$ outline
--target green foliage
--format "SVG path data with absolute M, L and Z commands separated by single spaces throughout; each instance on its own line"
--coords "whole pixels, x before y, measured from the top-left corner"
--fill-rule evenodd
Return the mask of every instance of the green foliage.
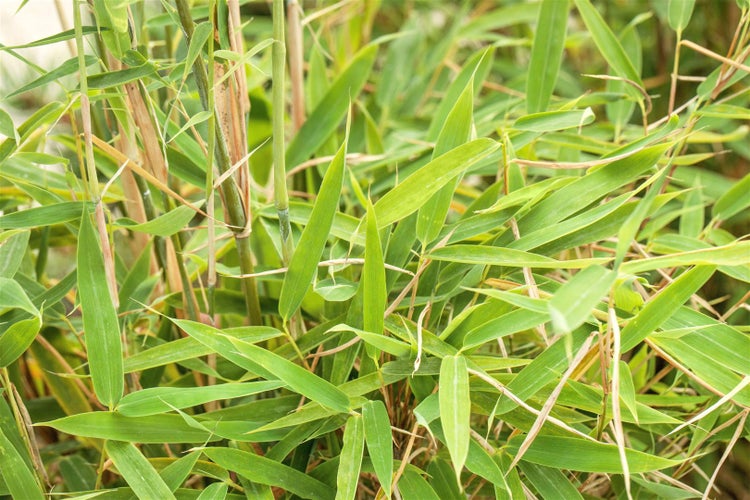
M 287 2 L 265 2 L 97 0 L 77 3 L 76 29 L 0 50 L 29 67 L 27 75 L 0 88 L 0 448 L 0 498 L 86 497 L 193 498 L 558 498 L 690 498 L 744 495 L 736 489 L 747 476 L 750 394 L 750 245 L 747 48 L 750 25 L 747 2 L 541 0 L 532 2 Z M 24 50 L 68 41 L 92 53 L 64 57 L 45 71 L 24 58 Z

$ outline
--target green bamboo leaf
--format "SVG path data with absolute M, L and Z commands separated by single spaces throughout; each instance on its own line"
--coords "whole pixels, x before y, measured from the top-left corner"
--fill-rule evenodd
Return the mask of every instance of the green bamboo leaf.
M 220 447 L 211 447 L 204 449 L 204 454 L 218 465 L 234 471 L 251 481 L 262 484 L 282 488 L 299 497 L 324 500 L 333 499 L 335 495 L 334 490 L 327 485 L 291 467 L 269 459 L 240 450 Z
M 41 490 L 38 482 L 32 470 L 6 435 L 4 429 L 0 429 L 0 468 L 5 485 L 13 498 L 35 500 L 42 500 L 46 497 Z
M 348 138 L 348 132 L 343 143 L 328 168 L 322 182 L 309 220 L 303 230 L 302 234 L 290 261 L 284 280 L 279 299 L 279 313 L 286 322 L 299 307 L 317 271 L 317 266 L 326 244 L 337 208 L 342 187 Z
M 576 438 L 558 436 L 538 435 L 523 457 L 522 461 L 553 468 L 577 471 L 622 474 L 622 467 L 617 446 L 612 444 L 607 444 Z M 680 461 L 668 459 L 631 449 L 625 450 L 630 473 L 649 472 L 679 465 Z M 517 436 L 508 443 L 507 451 L 512 455 L 516 453 L 523 440 L 524 436 Z
M 0 46 L 0 52 L 41 46 L 53 44 L 63 41 L 71 40 L 76 37 L 75 29 L 69 29 L 41 39 L 20 45 L 6 46 Z M 99 32 L 101 28 L 98 26 L 82 26 L 81 29 L 83 36 L 91 34 L 95 34 Z
M 170 463 L 167 467 L 159 471 L 159 475 L 173 493 L 179 486 L 184 483 L 196 465 L 201 455 L 200 450 L 195 450 Z
M 691 190 L 687 193 L 684 203 L 684 212 L 680 215 L 679 230 L 680 235 L 688 237 L 698 238 L 704 227 L 704 204 L 702 198 L 702 188 L 700 182 L 700 177 L 696 177 Z
M 630 412 L 637 423 L 638 423 L 638 415 L 636 397 L 636 393 L 630 368 L 627 362 L 620 360 L 618 365 L 620 380 L 619 394 L 625 406 Z
M 76 220 L 81 217 L 82 209 L 93 209 L 93 205 L 88 202 L 63 202 L 58 204 L 36 207 L 0 216 L 0 229 L 27 229 L 53 225 Z
M 70 455 L 62 458 L 58 463 L 59 468 L 65 484 L 68 491 L 80 491 L 95 490 L 97 475 L 93 467 L 80 455 Z
M 750 241 L 740 241 L 727 245 L 676 253 L 626 262 L 620 267 L 623 273 L 634 274 L 663 268 L 696 265 L 711 265 L 734 266 L 746 265 L 750 263 Z
M 333 410 L 344 413 L 349 413 L 349 398 L 339 389 L 331 383 L 278 355 L 247 342 L 225 335 L 221 331 L 207 325 L 186 320 L 171 319 L 175 324 L 197 340 L 228 359 L 254 372 L 260 367 L 262 375 L 273 380 L 279 379 L 288 384 L 289 388 Z
M 341 500 L 354 499 L 356 495 L 364 447 L 364 427 L 362 415 L 351 415 L 348 419 L 345 427 L 338 471 L 336 481 L 337 488 L 336 499 Z
M 430 253 L 430 258 L 436 260 L 471 264 L 504 266 L 509 267 L 526 267 L 554 269 L 566 268 L 571 269 L 588 267 L 593 264 L 605 262 L 609 259 L 573 259 L 565 261 L 560 261 L 540 255 L 514 249 L 481 245 L 467 245 L 457 244 L 437 249 Z
M 592 311 L 609 291 L 617 278 L 617 273 L 600 266 L 591 266 L 580 271 L 561 287 L 557 291 L 548 303 L 549 312 L 554 326 L 560 333 L 568 333 L 575 329 L 588 319 Z
M 130 38 L 128 32 L 128 0 L 94 0 L 93 5 L 94 12 L 101 36 L 107 47 L 116 58 L 121 59 L 124 53 L 130 49 Z
M 365 261 L 361 280 L 363 291 L 363 330 L 382 335 L 384 328 L 384 315 L 387 301 L 386 278 L 383 255 L 375 212 L 373 206 L 368 203 L 365 251 Z M 375 349 L 368 349 L 368 353 L 373 357 L 376 353 Z
M 636 179 L 640 175 L 656 164 L 669 145 L 657 145 L 639 151 L 628 157 L 617 160 L 584 176 L 554 192 L 536 205 L 524 216 L 518 222 L 520 234 L 526 234 L 543 227 L 550 226 L 580 211 L 602 197 L 608 195 L 621 186 Z
M 39 312 L 24 290 L 18 282 L 8 278 L 0 277 L 0 313 L 5 312 L 7 309 L 16 308 L 20 309 L 32 315 L 39 315 Z
M 107 283 L 103 255 L 98 236 L 90 217 L 84 212 L 81 221 L 77 254 L 78 282 L 78 293 L 83 315 L 84 335 L 87 350 L 90 373 L 96 395 L 106 405 L 113 408 L 123 395 L 124 387 L 123 355 L 118 318 Z
M 565 42 L 566 29 L 568 22 L 568 0 L 543 0 L 539 8 L 539 13 L 530 60 L 526 85 L 526 105 L 527 113 L 535 113 L 546 111 L 555 86 L 562 59 Z
M 434 194 L 450 181 L 467 170 L 474 164 L 498 149 L 500 145 L 491 139 L 481 138 L 455 148 L 431 161 L 412 174 L 396 186 L 379 200 L 374 207 L 379 227 L 384 227 L 404 218 L 417 210 Z
M 279 381 L 262 381 L 260 382 L 238 383 L 232 383 L 200 387 L 185 388 L 171 387 L 154 387 L 131 393 L 122 398 L 116 410 L 123 415 L 132 417 L 150 415 L 172 411 L 176 408 L 180 409 L 200 405 L 208 402 L 247 396 L 261 392 L 269 391 L 285 386 Z
M 582 110 L 554 111 L 541 112 L 525 115 L 516 120 L 512 127 L 516 129 L 533 132 L 547 132 L 579 127 L 590 124 L 595 120 L 595 116 L 591 108 L 586 108 Z M 566 2 L 558 2 L 563 4 Z
M 368 344 L 377 350 L 385 352 L 397 357 L 408 357 L 412 351 L 412 347 L 408 344 L 392 337 L 386 336 L 382 333 L 375 333 L 355 328 L 345 324 L 341 324 L 330 328 L 328 332 L 349 331 L 354 333 Z
M 105 446 L 106 451 L 116 466 L 118 471 L 127 482 L 139 499 L 174 499 L 172 492 L 149 462 L 133 444 L 127 442 L 113 441 L 108 441 Z
M 441 497 L 436 493 L 425 479 L 415 469 L 407 468 L 404 472 L 398 483 L 398 489 L 403 500 L 441 500 Z
M 125 373 L 132 373 L 187 360 L 206 355 L 216 351 L 191 337 L 187 337 L 158 345 L 128 357 L 124 363 Z M 282 332 L 272 327 L 256 326 L 224 329 L 223 334 L 231 335 L 248 342 L 260 342 L 281 336 Z
M 56 68 L 46 73 L 25 85 L 15 90 L 7 96 L 9 98 L 48 84 L 58 79 L 75 73 L 79 71 L 79 65 L 78 58 L 76 57 L 68 60 Z M 98 59 L 91 55 L 85 55 L 85 66 L 88 67 L 98 63 Z
M 713 207 L 712 212 L 713 217 L 721 220 L 725 220 L 741 212 L 750 206 L 750 198 L 747 194 L 750 190 L 750 173 L 740 180 L 734 183 L 731 188 L 724 193 L 716 202 Z
M 330 137 L 346 114 L 351 101 L 357 97 L 369 77 L 377 52 L 377 45 L 368 45 L 359 52 L 328 90 L 320 102 L 309 116 L 292 141 L 287 150 L 286 157 L 286 167 L 291 169 L 308 159 Z
M 470 431 L 471 402 L 469 392 L 469 381 L 467 365 L 464 356 L 444 356 L 441 366 L 439 381 L 439 396 L 440 416 L 445 439 L 454 467 L 457 483 L 461 485 L 460 475 L 465 464 L 469 449 Z
M 214 114 L 209 111 L 201 111 L 190 117 L 190 118 L 175 134 L 171 136 L 168 142 L 169 143 L 174 141 L 187 130 L 209 119 Z
M 454 105 L 458 100 L 472 78 L 474 81 L 474 92 L 478 92 L 488 75 L 494 61 L 495 47 L 491 46 L 480 52 L 477 52 L 468 59 L 445 93 L 433 115 L 426 137 L 428 141 L 437 141 L 446 122 L 448 116 L 455 107 Z
M 467 332 L 463 340 L 463 350 L 467 350 L 481 345 L 487 342 L 536 327 L 550 320 L 550 315 L 546 312 L 536 312 L 523 309 L 517 309 L 493 319 Z
M 473 121 L 473 108 L 474 80 L 472 76 L 458 98 L 446 119 L 437 141 L 432 155 L 433 159 L 467 142 L 470 138 Z M 417 236 L 424 246 L 435 240 L 438 236 L 445 222 L 453 195 L 460 178 L 456 176 L 455 180 L 450 181 L 438 191 L 419 209 L 416 228 Z
M 65 372 L 66 368 L 59 358 L 43 347 L 38 342 L 34 342 L 29 347 L 29 352 L 33 357 L 34 361 L 46 369 L 41 370 L 40 378 L 46 385 L 49 389 L 51 394 L 59 404 L 65 414 L 70 415 L 84 413 L 92 411 L 91 404 L 79 386 L 74 379 L 57 375 Z
M 166 213 L 152 220 L 142 223 L 137 223 L 129 219 L 120 219 L 115 222 L 115 226 L 126 228 L 133 231 L 145 233 L 163 237 L 167 237 L 177 233 L 185 228 L 195 215 L 194 209 L 185 205 L 181 205 Z
M 689 22 L 692 15 L 693 9 L 695 4 L 695 0 L 669 0 L 668 5 L 668 22 L 671 28 L 679 34 L 685 29 Z
M 385 405 L 379 400 L 370 400 L 363 405 L 362 410 L 365 437 L 368 453 L 383 491 L 387 496 L 391 493 L 393 470 L 393 448 L 390 421 Z
M 121 85 L 157 74 L 157 70 L 156 66 L 148 62 L 139 66 L 132 67 L 122 70 L 106 72 L 91 75 L 87 78 L 87 82 L 89 89 L 104 89 Z
M 184 62 L 185 66 L 183 71 L 182 80 L 185 81 L 192 69 L 195 61 L 200 54 L 203 47 L 206 43 L 208 39 L 213 33 L 213 25 L 207 21 L 196 25 L 192 36 Z
M 164 414 L 139 417 L 127 417 L 115 412 L 93 412 L 76 414 L 36 425 L 50 427 L 62 432 L 77 436 L 140 443 L 196 443 L 220 440 L 220 436 L 212 434 L 205 430 L 192 427 L 179 415 Z
M 619 42 L 607 24 L 596 9 L 589 0 L 574 0 L 578 10 L 596 45 L 602 55 L 610 66 L 616 71 L 619 76 L 627 78 L 643 88 L 642 80 Z M 633 96 L 641 100 L 642 96 L 633 89 L 627 88 L 628 92 L 633 92 Z
M 219 483 L 213 483 L 207 486 L 201 493 L 198 497 L 198 500 L 223 500 L 226 498 L 228 491 L 228 486 L 224 481 Z
M 622 351 L 624 352 L 633 348 L 660 326 L 668 319 L 714 274 L 717 266 L 696 266 L 681 275 L 645 304 L 641 310 L 626 326 L 622 331 Z
M 520 468 L 528 480 L 536 489 L 542 498 L 553 498 L 578 499 L 583 500 L 583 496 L 560 469 L 542 466 L 527 462 L 521 461 Z
M 33 342 L 41 328 L 42 322 L 41 316 L 38 315 L 31 318 L 14 322 L 4 333 L 0 334 L 0 368 L 5 368 L 19 358 Z
M 20 141 L 20 137 L 16 129 L 12 118 L 10 114 L 0 108 L 0 133 L 10 139 L 15 140 L 18 144 Z

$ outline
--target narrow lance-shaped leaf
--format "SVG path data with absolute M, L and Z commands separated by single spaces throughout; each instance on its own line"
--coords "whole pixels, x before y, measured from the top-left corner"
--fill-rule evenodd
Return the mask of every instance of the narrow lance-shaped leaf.
M 543 0 L 540 6 L 537 24 L 528 71 L 526 90 L 527 97 L 526 102 L 528 114 L 546 111 L 555 86 L 562 58 L 568 17 L 568 0 Z
M 103 255 L 99 241 L 90 217 L 84 212 L 81 221 L 77 254 L 78 280 L 78 292 L 83 316 L 84 336 L 86 344 L 90 372 L 95 392 L 99 400 L 111 408 L 115 406 L 122 396 L 124 388 L 124 375 L 122 349 L 118 319 L 107 283 Z
M 5 435 L 4 430 L 0 429 L 0 468 L 5 484 L 13 498 L 35 500 L 41 500 L 45 498 L 32 471 L 14 445 Z
M 669 0 L 668 7 L 668 22 L 671 28 L 679 34 L 683 31 L 688 24 L 692 15 L 693 9 L 695 4 L 695 0 Z
M 583 439 L 559 436 L 539 435 L 534 441 L 524 456 L 525 461 L 553 468 L 589 472 L 613 473 L 617 474 L 622 473 L 622 467 L 617 446 Z M 681 461 L 673 460 L 626 448 L 626 454 L 631 473 L 648 472 L 678 465 Z M 508 452 L 514 455 L 524 438 L 520 436 L 512 439 L 508 444 Z
M 316 273 L 318 263 L 325 247 L 337 208 L 340 194 L 342 189 L 348 138 L 348 132 L 343 143 L 326 171 L 308 223 L 304 228 L 302 234 L 290 261 L 282 287 L 279 299 L 279 312 L 286 322 L 291 317 L 300 305 Z
M 445 356 L 442 361 L 439 380 L 439 396 L 440 416 L 445 439 L 454 467 L 458 484 L 461 485 L 460 476 L 469 451 L 471 403 L 469 391 L 469 380 L 466 359 L 462 356 Z
M 12 278 L 22 263 L 27 247 L 30 235 L 30 231 L 25 231 L 17 230 L 16 232 L 8 231 L 1 235 L 8 238 L 0 242 L 0 277 L 5 278 Z
M 377 52 L 377 46 L 371 45 L 362 49 L 332 85 L 298 132 L 287 149 L 286 162 L 287 169 L 291 169 L 309 158 L 326 140 L 334 131 L 346 114 L 351 100 L 355 99 L 365 84 L 372 68 Z
M 172 492 L 150 463 L 133 444 L 119 441 L 109 441 L 106 445 L 106 451 L 116 466 L 119 472 L 140 499 L 174 499 Z
M 365 249 L 365 260 L 362 277 L 363 297 L 363 330 L 377 334 L 382 334 L 384 327 L 384 314 L 387 300 L 386 279 L 383 254 L 378 230 L 376 217 L 374 209 L 368 200 L 367 223 Z M 372 358 L 377 357 L 377 350 L 367 343 L 367 352 Z
M 213 447 L 204 449 L 204 454 L 217 464 L 225 468 L 236 472 L 253 482 L 282 488 L 302 498 L 306 498 L 326 500 L 334 498 L 334 492 L 332 488 L 316 479 L 293 468 L 267 458 L 236 449 L 221 447 Z
M 356 495 L 364 447 L 364 429 L 363 418 L 359 415 L 352 415 L 347 420 L 343 438 L 343 445 L 340 456 L 339 467 L 336 480 L 337 488 L 336 500 L 353 500 Z
M 341 390 L 326 380 L 276 354 L 247 342 L 225 335 L 221 331 L 207 325 L 191 321 L 171 319 L 173 322 L 198 341 L 210 347 L 223 356 L 242 367 L 254 371 L 260 367 L 264 376 L 271 375 L 287 383 L 290 388 L 314 401 L 334 410 L 344 413 L 349 411 L 349 399 Z
M 622 352 L 633 348 L 667 320 L 711 277 L 716 269 L 716 266 L 697 266 L 681 275 L 649 301 L 641 310 L 625 327 L 622 331 Z
M 392 437 L 389 418 L 383 402 L 378 400 L 372 400 L 365 403 L 362 408 L 365 437 L 369 456 L 384 493 L 388 496 L 392 486 L 393 464 L 393 454 Z
M 577 8 L 597 47 L 602 55 L 610 66 L 617 72 L 619 76 L 627 78 L 643 88 L 642 80 L 617 39 L 609 27 L 596 9 L 589 0 L 574 0 Z M 639 100 L 642 98 L 641 94 L 630 87 L 626 87 L 626 90 Z
M 403 181 L 376 202 L 375 210 L 379 227 L 384 227 L 409 215 L 417 210 L 435 193 L 458 175 L 466 171 L 473 165 L 498 149 L 500 145 L 492 139 L 480 138 L 458 147 L 426 164 Z
M 584 323 L 603 296 L 607 294 L 615 281 L 617 273 L 600 266 L 591 266 L 579 272 L 571 279 L 561 287 L 557 291 L 548 303 L 549 312 L 554 326 L 560 332 L 568 333 Z
M 456 147 L 467 142 L 470 136 L 473 120 L 473 110 L 474 78 L 472 77 L 469 81 L 448 115 L 436 143 L 432 157 L 434 159 Z M 455 189 L 460 178 L 456 177 L 439 190 L 419 209 L 416 228 L 417 236 L 424 246 L 435 240 L 438 236 L 445 222 L 453 195 Z

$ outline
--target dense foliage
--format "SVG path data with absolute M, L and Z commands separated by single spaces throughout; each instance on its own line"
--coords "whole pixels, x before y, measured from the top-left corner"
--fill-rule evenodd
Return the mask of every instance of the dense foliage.
M 746 479 L 750 474 L 750 307 L 749 174 L 750 8 L 747 2 L 541 0 L 270 2 L 239 0 L 76 0 L 70 30 L 21 46 L 0 48 L 22 62 L 25 47 L 70 43 L 70 58 L 46 70 L 28 62 L 26 75 L 3 80 L 0 120 L 0 299 L 0 495 L 29 500 L 53 495 L 87 498 L 442 498 L 747 498 Z

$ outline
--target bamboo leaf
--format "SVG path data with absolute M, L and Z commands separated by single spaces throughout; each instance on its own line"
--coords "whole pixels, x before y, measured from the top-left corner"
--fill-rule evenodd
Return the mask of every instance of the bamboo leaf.
M 591 312 L 612 287 L 617 277 L 617 273 L 599 266 L 592 266 L 582 270 L 561 287 L 557 291 L 548 303 L 549 312 L 554 326 L 559 332 L 566 333 L 570 332 L 585 322 L 591 314 Z
M 471 403 L 469 392 L 469 381 L 467 365 L 464 356 L 445 356 L 442 361 L 439 380 L 440 384 L 439 396 L 440 416 L 446 443 L 454 466 L 457 482 L 461 485 L 460 476 L 469 451 Z
M 187 79 L 188 75 L 192 69 L 195 61 L 200 54 L 209 37 L 213 34 L 214 29 L 211 23 L 207 22 L 203 22 L 196 25 L 188 47 L 187 55 L 184 61 L 184 68 L 182 78 L 183 82 Z
M 499 144 L 490 139 L 482 138 L 473 141 L 453 149 L 428 163 L 412 174 L 381 198 L 374 206 L 379 227 L 384 227 L 406 217 L 420 208 L 430 197 L 458 175 L 468 170 L 471 166 L 499 148 Z
M 587 472 L 622 474 L 622 467 L 617 446 L 576 438 L 558 436 L 538 435 L 524 456 L 522 461 L 553 468 Z M 627 460 L 631 473 L 648 472 L 675 466 L 681 462 L 630 449 L 625 449 Z M 522 435 L 511 439 L 508 445 L 508 453 L 514 455 L 523 439 Z
M 596 45 L 602 55 L 610 66 L 616 71 L 619 76 L 627 78 L 643 88 L 643 84 L 639 75 L 636 71 L 624 50 L 611 30 L 604 21 L 599 13 L 589 0 L 574 0 L 578 10 Z M 639 93 L 634 93 L 638 99 L 642 99 Z
M 272 380 L 279 379 L 287 384 L 289 388 L 331 409 L 347 414 L 349 410 L 349 398 L 338 388 L 327 381 L 278 355 L 247 342 L 226 335 L 213 327 L 192 321 L 172 319 L 174 323 L 194 338 L 228 359 L 254 372 L 259 366 L 262 370 L 262 375 Z M 250 361 L 249 365 L 243 361 Z
M 35 500 L 41 500 L 46 497 L 40 488 L 34 473 L 5 434 L 5 430 L 0 428 L 0 468 L 5 485 L 13 498 Z
M 338 500 L 354 499 L 356 495 L 364 447 L 364 427 L 362 415 L 352 415 L 347 420 L 343 438 L 343 445 L 340 456 L 339 467 L 336 482 L 337 487 L 336 498 Z
M 300 497 L 325 500 L 334 498 L 334 492 L 332 488 L 308 475 L 281 463 L 256 455 L 236 449 L 213 447 L 204 449 L 204 454 L 217 464 L 229 470 L 233 470 L 253 482 L 282 488 Z
M 519 250 L 509 248 L 479 245 L 465 245 L 457 244 L 437 249 L 430 253 L 430 259 L 468 264 L 491 265 L 513 267 L 525 267 L 553 269 L 567 268 L 571 269 L 588 267 L 595 263 L 604 262 L 604 259 L 587 259 L 559 261 L 548 257 Z
M 393 470 L 393 448 L 390 421 L 384 404 L 378 400 L 366 401 L 362 408 L 362 412 L 365 436 L 368 453 L 383 491 L 387 495 L 391 493 Z
M 668 5 L 668 22 L 671 28 L 677 32 L 680 33 L 686 28 L 692 15 L 693 9 L 695 4 L 695 0 L 669 0 Z
M 62 432 L 77 436 L 140 443 L 192 443 L 221 440 L 220 436 L 212 434 L 205 430 L 194 428 L 185 423 L 181 416 L 164 414 L 139 417 L 127 417 L 115 412 L 99 412 L 81 413 L 35 425 L 50 427 Z
M 208 402 L 247 396 L 261 392 L 269 391 L 285 386 L 280 381 L 264 381 L 260 382 L 220 384 L 220 385 L 187 388 L 167 387 L 154 387 L 131 393 L 122 398 L 117 407 L 117 412 L 129 417 L 152 415 L 171 411 L 176 408 L 180 409 L 200 405 Z
M 286 322 L 299 307 L 317 271 L 317 266 L 326 244 L 337 208 L 342 187 L 348 138 L 348 133 L 335 157 L 331 162 L 321 184 L 319 192 L 309 220 L 303 230 L 302 234 L 290 261 L 282 287 L 279 299 L 279 313 Z
M 31 208 L 21 211 L 9 213 L 5 215 L 0 216 L 0 229 L 27 229 L 64 223 L 74 221 L 80 218 L 82 209 L 93 210 L 93 205 L 88 202 L 63 202 L 61 203 Z
M 384 328 L 384 315 L 387 301 L 386 278 L 383 255 L 375 212 L 373 206 L 368 204 L 365 251 L 365 261 L 361 279 L 363 290 L 363 330 L 382 335 Z M 370 356 L 375 357 L 376 351 L 372 349 L 367 349 Z
M 140 224 L 128 219 L 119 219 L 114 225 L 126 228 L 133 231 L 156 235 L 156 236 L 167 237 L 177 233 L 185 228 L 195 215 L 193 208 L 184 205 L 180 205 L 172 210 L 152 220 Z
M 622 351 L 624 352 L 636 346 L 678 310 L 713 274 L 716 268 L 715 266 L 696 266 L 680 276 L 645 304 L 641 310 L 625 327 L 622 331 Z
M 56 68 L 46 73 L 25 85 L 15 90 L 8 95 L 9 98 L 48 84 L 65 76 L 73 74 L 79 71 L 79 63 L 77 57 L 66 61 Z M 86 55 L 84 60 L 87 67 L 98 63 L 98 59 L 91 55 Z
M 436 493 L 425 479 L 415 470 L 407 468 L 398 482 L 398 486 L 401 497 L 405 500 L 440 500 L 441 497 Z
M 591 123 L 595 120 L 595 116 L 591 108 L 586 108 L 582 110 L 556 111 L 541 112 L 525 115 L 516 120 L 512 127 L 516 129 L 533 132 L 547 132 L 572 128 L 577 128 Z M 558 3 L 563 4 L 566 2 L 559 2 Z
M 84 335 L 87 350 L 89 366 L 95 393 L 100 401 L 113 409 L 123 394 L 124 386 L 123 354 L 117 313 L 107 283 L 102 250 L 90 216 L 84 212 L 81 221 L 77 254 L 78 280 L 78 292 L 83 315 Z
M 527 113 L 538 113 L 546 110 L 555 87 L 563 53 L 568 16 L 568 0 L 543 0 L 540 7 L 528 71 L 526 86 L 526 105 Z
M 473 120 L 473 107 L 474 81 L 473 76 L 469 81 L 448 115 L 438 138 L 432 155 L 433 159 L 469 141 Z M 438 236 L 444 224 L 459 177 L 450 181 L 432 196 L 419 210 L 417 220 L 417 236 L 424 246 L 435 240 Z
M 12 278 L 20 267 L 25 254 L 29 239 L 30 232 L 25 230 L 17 230 L 3 232 L 1 237 L 6 237 L 0 243 L 0 277 L 5 278 Z
M 713 207 L 712 212 L 713 217 L 718 219 L 725 220 L 735 215 L 750 206 L 750 199 L 747 195 L 750 190 L 750 173 L 734 184 L 716 201 Z
M 286 155 L 286 165 L 288 169 L 294 168 L 315 153 L 334 131 L 346 114 L 351 101 L 357 97 L 369 77 L 377 52 L 377 45 L 368 45 L 359 52 L 328 90 L 289 145 Z
M 140 499 L 174 499 L 172 492 L 149 462 L 133 444 L 127 442 L 113 441 L 107 441 L 106 450 L 119 472 Z

